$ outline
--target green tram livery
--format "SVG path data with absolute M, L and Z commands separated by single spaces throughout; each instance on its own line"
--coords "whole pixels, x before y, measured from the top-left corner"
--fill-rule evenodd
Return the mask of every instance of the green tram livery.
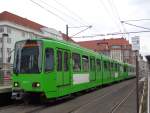
M 15 46 L 14 64 L 13 77 L 12 76 L 13 82 L 13 86 L 12 99 L 22 99 L 25 94 L 30 94 L 39 95 L 48 99 L 52 99 L 61 97 L 77 92 L 106 84 L 109 84 L 113 82 L 119 81 L 130 78 L 135 76 L 135 67 L 132 65 L 117 61 L 108 57 L 87 49 L 81 47 L 75 44 L 53 39 L 34 39 L 30 40 L 25 40 L 17 42 Z

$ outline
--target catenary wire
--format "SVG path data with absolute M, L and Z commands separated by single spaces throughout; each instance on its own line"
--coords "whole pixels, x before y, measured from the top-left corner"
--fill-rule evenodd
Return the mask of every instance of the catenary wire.
M 66 23 L 69 23 L 67 21 L 55 13 L 44 7 L 38 3 L 32 0 L 30 0 L 31 2 L 35 4 L 49 13 L 60 19 L 62 21 Z
M 56 0 L 54 0 L 55 2 L 66 10 L 71 14 L 76 15 L 74 16 L 78 17 L 79 20 L 84 22 L 87 23 L 83 25 L 89 25 L 86 21 L 79 16 L 79 15 L 72 11 L 61 3 Z
M 44 4 L 50 7 L 51 7 L 60 13 L 64 15 L 68 18 L 70 18 L 78 23 L 81 23 L 79 24 L 84 25 L 84 23 L 83 23 L 77 19 L 73 17 L 62 11 L 54 7 L 42 0 L 38 0 L 40 1 Z

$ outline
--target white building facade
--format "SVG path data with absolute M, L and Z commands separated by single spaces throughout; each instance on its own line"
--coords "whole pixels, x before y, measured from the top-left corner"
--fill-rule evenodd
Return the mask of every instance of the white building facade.
M 14 23 L 7 21 L 0 21 L 0 60 L 2 63 L 2 56 L 3 58 L 2 53 L 3 48 L 2 50 L 3 41 L 3 34 L 8 34 L 8 37 L 5 38 L 7 38 L 5 42 L 4 43 L 4 44 L 6 48 L 5 54 L 6 53 L 5 59 L 6 59 L 11 55 L 12 57 L 14 52 L 13 52 L 15 44 L 17 41 L 29 39 L 36 38 L 42 38 L 47 37 L 54 38 L 62 40 L 61 34 L 57 30 L 50 28 L 41 28 L 41 31 L 37 31 L 21 25 L 16 25 L 18 24 Z M 13 58 L 11 58 L 11 63 L 13 63 Z

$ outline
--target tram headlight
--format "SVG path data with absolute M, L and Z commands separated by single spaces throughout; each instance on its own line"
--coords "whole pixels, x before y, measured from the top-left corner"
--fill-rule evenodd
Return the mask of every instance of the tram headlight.
M 14 87 L 18 87 L 19 85 L 19 83 L 18 82 L 14 82 Z
M 34 87 L 40 87 L 40 83 L 39 82 L 34 82 L 32 85 L 32 87 L 36 88 Z

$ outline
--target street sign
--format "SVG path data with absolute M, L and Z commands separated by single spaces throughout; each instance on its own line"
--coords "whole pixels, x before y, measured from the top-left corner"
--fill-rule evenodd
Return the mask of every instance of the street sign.
M 132 50 L 140 50 L 140 41 L 139 36 L 134 36 L 136 37 L 132 37 Z

